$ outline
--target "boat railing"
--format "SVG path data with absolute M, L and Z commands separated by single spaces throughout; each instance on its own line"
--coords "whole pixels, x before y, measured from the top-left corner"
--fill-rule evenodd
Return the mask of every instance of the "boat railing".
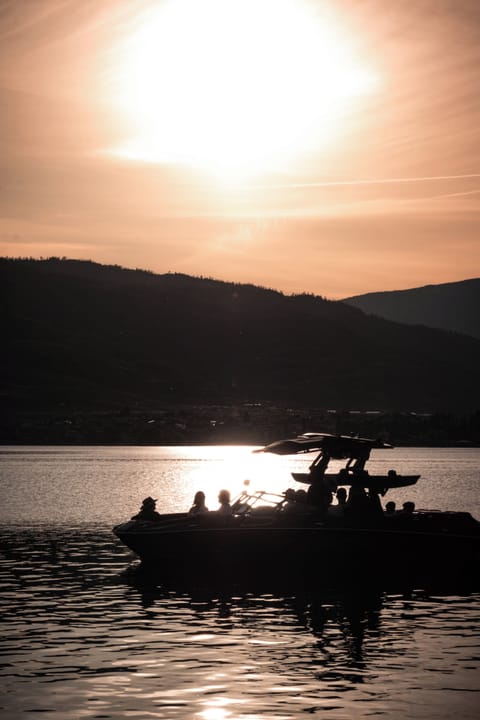
M 285 500 L 284 495 L 263 491 L 250 492 L 243 490 L 232 504 L 232 510 L 234 515 L 244 515 L 253 511 L 257 512 L 263 510 L 273 510 L 280 507 Z

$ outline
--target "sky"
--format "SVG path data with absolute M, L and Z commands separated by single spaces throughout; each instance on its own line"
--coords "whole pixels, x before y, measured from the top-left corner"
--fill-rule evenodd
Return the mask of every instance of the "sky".
M 268 287 L 288 293 L 307 292 L 334 299 L 375 291 L 396 290 L 480 276 L 480 2 L 471 0 L 99 0 L 0 0 L 0 255 L 14 257 L 62 256 L 159 272 L 176 272 Z

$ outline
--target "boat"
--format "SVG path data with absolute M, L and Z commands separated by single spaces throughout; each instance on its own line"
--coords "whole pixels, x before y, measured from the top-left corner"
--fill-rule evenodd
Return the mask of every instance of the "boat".
M 318 452 L 308 473 L 292 473 L 293 479 L 309 485 L 308 491 L 303 490 L 302 500 L 292 497 L 293 488 L 282 493 L 252 492 L 247 488 L 232 502 L 232 514 L 227 516 L 215 511 L 194 515 L 184 512 L 163 514 L 150 522 L 134 518 L 113 528 L 114 534 L 141 559 L 143 564 L 166 573 L 170 571 L 242 574 L 289 573 L 304 577 L 348 576 L 392 573 L 397 577 L 420 571 L 422 578 L 435 572 L 456 574 L 473 579 L 478 573 L 480 554 L 480 524 L 470 513 L 414 509 L 410 507 L 388 514 L 383 509 L 379 499 L 391 488 L 406 487 L 415 484 L 420 476 L 403 476 L 391 471 L 385 475 L 371 475 L 365 467 L 372 449 L 389 449 L 393 447 L 379 440 L 323 433 L 307 433 L 297 437 L 278 441 L 254 451 L 283 455 Z M 334 490 L 339 487 L 350 487 L 349 501 L 341 510 L 330 502 Z M 338 472 L 326 472 L 331 459 L 347 461 Z

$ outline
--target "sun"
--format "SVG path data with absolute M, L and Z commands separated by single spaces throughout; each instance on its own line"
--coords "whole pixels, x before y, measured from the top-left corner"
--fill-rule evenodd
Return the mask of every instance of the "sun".
M 251 177 L 266 171 L 286 169 L 303 151 L 333 142 L 345 115 L 354 110 L 356 98 L 372 91 L 377 80 L 373 72 L 360 63 L 348 38 L 318 4 L 303 0 L 166 0 L 154 4 L 138 18 L 134 29 L 122 42 L 116 67 L 115 104 L 128 120 L 133 135 L 113 151 L 118 155 L 153 163 L 183 164 L 225 177 Z

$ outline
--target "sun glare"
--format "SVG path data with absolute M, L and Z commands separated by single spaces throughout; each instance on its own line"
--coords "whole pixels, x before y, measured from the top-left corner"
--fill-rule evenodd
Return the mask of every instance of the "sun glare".
M 133 136 L 114 151 L 119 155 L 149 162 L 184 164 L 227 177 L 251 176 L 267 170 L 283 169 L 310 147 L 320 147 L 333 141 L 344 116 L 353 110 L 355 97 L 370 92 L 375 84 L 375 76 L 355 58 L 353 46 L 329 17 L 305 0 L 167 0 L 156 4 L 138 19 L 135 28 L 122 44 L 116 71 L 115 101 L 129 121 Z

